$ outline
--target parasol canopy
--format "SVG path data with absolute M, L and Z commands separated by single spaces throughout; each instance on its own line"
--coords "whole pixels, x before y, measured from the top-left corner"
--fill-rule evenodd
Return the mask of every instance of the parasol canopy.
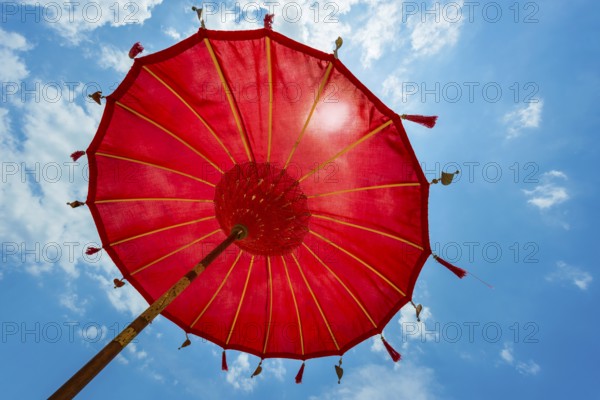
M 398 115 L 387 107 L 354 76 L 336 56 L 342 40 L 338 39 L 334 54 L 326 54 L 272 31 L 268 19 L 264 29 L 228 32 L 204 29 L 168 49 L 137 59 L 122 84 L 107 99 L 99 129 L 86 152 L 91 170 L 87 202 L 102 240 L 102 245 L 124 277 L 115 286 L 130 282 L 154 308 L 189 333 L 205 338 L 224 348 L 247 352 L 261 358 L 280 357 L 303 360 L 342 354 L 366 339 L 382 332 L 386 324 L 411 298 L 419 272 L 430 255 L 427 206 L 429 187 L 403 127 L 403 118 L 432 127 L 436 117 Z M 189 280 L 168 302 L 163 299 L 192 270 L 202 278 Z M 395 362 L 401 356 L 383 341 Z M 138 43 L 132 49 L 133 57 L 144 48 Z M 220 255 L 208 253 L 221 243 Z M 198 263 L 206 255 L 212 261 L 209 268 L 206 262 Z M 123 347 L 131 339 L 116 339 Z M 460 276 L 464 272 L 448 264 Z M 341 379 L 341 363 L 335 369 Z

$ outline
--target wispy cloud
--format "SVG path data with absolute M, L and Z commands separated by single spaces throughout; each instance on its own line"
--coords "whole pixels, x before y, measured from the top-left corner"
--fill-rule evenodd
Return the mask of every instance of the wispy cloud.
M 128 53 L 129 49 L 125 50 L 122 50 L 110 45 L 102 45 L 100 48 L 100 56 L 98 59 L 98 64 L 101 68 L 108 69 L 113 69 L 118 72 L 123 73 L 127 73 L 132 65 L 132 60 L 129 58 Z
M 534 129 L 539 128 L 542 120 L 542 115 L 544 104 L 543 100 L 539 100 L 538 102 L 530 102 L 527 106 L 521 107 L 504 115 L 503 120 L 508 127 L 507 138 L 510 139 L 520 136 L 525 129 Z
M 511 364 L 514 362 L 513 348 L 512 347 L 505 344 L 504 348 L 501 350 L 500 355 L 501 357 L 506 363 Z
M 25 64 L 18 54 L 18 52 L 26 51 L 30 49 L 25 37 L 17 33 L 5 31 L 0 27 L 0 58 L 2 61 L 2 68 L 0 68 L 0 82 L 17 82 L 27 77 L 29 73 Z
M 133 2 L 126 0 L 86 0 L 75 2 L 56 2 L 52 0 L 39 0 L 33 1 L 29 0 L 24 2 L 30 9 L 39 8 L 41 13 L 45 16 L 43 20 L 53 29 L 70 43 L 76 45 L 86 38 L 86 34 L 105 25 L 117 27 L 129 24 L 141 24 L 151 17 L 152 9 L 163 0 L 137 0 Z
M 173 39 L 177 41 L 178 41 L 182 39 L 182 35 L 174 28 L 173 27 L 169 27 L 163 30 L 163 32 L 164 34 Z
M 550 282 L 555 282 L 559 281 L 571 283 L 583 291 L 587 290 L 593 280 L 593 276 L 588 272 L 580 268 L 570 265 L 563 261 L 558 261 L 554 271 L 546 276 L 546 280 Z
M 409 23 L 412 22 L 411 43 L 412 50 L 419 56 L 430 56 L 439 53 L 442 49 L 452 47 L 457 43 L 459 38 L 463 20 L 460 16 L 445 18 L 438 18 L 434 15 L 424 19 L 413 16 L 409 19 Z M 464 1 L 459 1 L 455 3 L 458 9 L 462 9 Z
M 395 46 L 398 41 L 398 34 L 402 26 L 399 22 L 401 19 L 401 14 L 402 2 L 396 2 L 380 3 L 372 9 L 372 14 L 368 16 L 367 22 L 353 34 L 353 40 L 359 43 L 362 47 L 361 62 L 363 67 L 367 68 L 371 67 L 373 61 L 379 60 L 385 52 L 386 47 Z
M 244 392 L 252 392 L 257 384 L 258 380 L 250 378 L 252 373 L 248 354 L 244 353 L 240 353 L 233 362 L 230 362 L 228 366 L 228 372 L 226 376 L 226 380 L 234 389 L 243 391 Z
M 551 208 L 568 200 L 570 196 L 566 187 L 562 186 L 559 182 L 568 180 L 567 176 L 564 172 L 553 170 L 541 175 L 540 184 L 531 190 L 522 190 L 528 198 L 527 202 L 535 206 L 541 210 L 546 210 Z
M 64 293 L 59 300 L 60 304 L 69 310 L 79 315 L 83 315 L 85 312 L 85 307 L 88 302 L 86 299 L 82 300 L 79 297 L 76 293 Z
M 520 373 L 524 375 L 536 375 L 541 371 L 541 367 L 535 362 L 531 360 L 527 361 L 529 362 L 518 362 L 516 365 L 516 370 Z
M 397 368 L 371 364 L 363 366 L 359 369 L 353 369 L 343 380 L 342 385 L 337 385 L 316 396 L 311 396 L 310 400 L 324 399 L 329 400 L 337 399 L 352 400 L 372 400 L 395 399 L 430 400 L 438 398 L 437 391 L 439 386 L 436 381 L 434 371 L 429 368 L 407 362 L 399 364 Z
M 502 361 L 506 364 L 513 366 L 517 372 L 523 375 L 537 375 L 541 370 L 541 366 L 531 359 L 526 362 L 516 360 L 514 353 L 514 346 L 510 343 L 505 343 L 500 353 L 500 357 Z

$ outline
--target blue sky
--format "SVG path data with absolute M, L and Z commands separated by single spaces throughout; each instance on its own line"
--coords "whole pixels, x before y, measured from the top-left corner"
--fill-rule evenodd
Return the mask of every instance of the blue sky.
M 338 386 L 331 357 L 308 361 L 302 386 L 294 383 L 299 361 L 266 360 L 263 375 L 248 379 L 259 359 L 229 350 L 229 374 L 220 370 L 220 347 L 194 337 L 190 348 L 176 350 L 185 338 L 181 330 L 163 317 L 156 321 L 86 388 L 82 398 L 151 398 L 477 399 L 588 397 L 598 389 L 597 305 L 598 299 L 596 257 L 598 209 L 598 147 L 593 141 L 600 125 L 600 66 L 597 16 L 600 6 L 591 1 L 505 2 L 431 2 L 342 0 L 330 2 L 281 2 L 275 8 L 275 30 L 327 52 L 339 35 L 345 39 L 339 56 L 352 72 L 397 113 L 439 114 L 439 123 L 432 131 L 407 123 L 408 135 L 428 178 L 460 168 L 459 180 L 449 187 L 433 186 L 430 195 L 430 228 L 433 251 L 495 286 L 492 290 L 471 277 L 459 280 L 431 259 L 427 262 L 417 284 L 414 299 L 425 307 L 421 324 L 416 322 L 412 308 L 404 308 L 385 328 L 386 337 L 404 357 L 395 365 L 378 341 L 367 340 L 344 356 L 345 377 Z M 69 153 L 87 147 L 95 132 L 103 109 L 85 98 L 98 88 L 110 94 L 131 66 L 126 53 L 134 42 L 142 41 L 147 53 L 158 51 L 194 33 L 199 25 L 189 2 L 150 0 L 127 2 L 100 0 L 71 8 L 55 2 L 4 2 L 0 8 L 0 70 L 0 149 L 2 168 L 0 199 L 0 239 L 2 246 L 0 277 L 0 383 L 3 398 L 41 398 L 49 395 L 146 306 L 130 285 L 114 291 L 111 280 L 121 275 L 106 255 L 85 256 L 84 247 L 99 240 L 87 208 L 70 210 L 64 202 L 87 197 L 86 160 L 71 164 Z M 266 2 L 239 1 L 235 12 L 233 2 L 212 2 L 205 22 L 210 29 L 251 29 L 263 26 L 254 11 Z

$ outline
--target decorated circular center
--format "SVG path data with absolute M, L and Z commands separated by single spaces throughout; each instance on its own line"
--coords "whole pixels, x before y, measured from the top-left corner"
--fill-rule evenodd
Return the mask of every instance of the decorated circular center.
M 253 254 L 262 255 L 282 255 L 288 253 L 301 244 L 304 237 L 308 231 L 308 223 L 310 215 L 307 205 L 307 199 L 301 189 L 298 181 L 290 177 L 287 172 L 268 163 L 260 163 L 248 162 L 234 167 L 225 173 L 216 187 L 214 203 L 216 215 L 222 229 L 228 234 L 236 224 L 244 225 L 248 230 L 248 236 L 236 242 L 239 247 Z

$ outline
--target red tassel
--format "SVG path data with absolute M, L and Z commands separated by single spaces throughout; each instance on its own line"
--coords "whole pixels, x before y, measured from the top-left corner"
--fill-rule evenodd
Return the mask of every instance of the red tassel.
M 452 272 L 458 277 L 462 279 L 463 278 L 467 275 L 467 271 L 463 269 L 457 267 L 453 265 L 439 257 L 435 255 L 433 255 L 434 259 Z
M 130 59 L 133 59 L 140 53 L 144 50 L 144 48 L 141 44 L 140 42 L 136 42 L 131 48 L 128 54 Z
M 225 350 L 223 350 L 222 355 L 222 370 L 224 371 L 228 371 L 228 367 L 227 363 Z
M 402 119 L 414 122 L 422 125 L 428 128 L 433 128 L 435 125 L 438 117 L 436 116 L 409 115 L 403 114 L 401 117 Z
M 274 14 L 266 14 L 264 18 L 264 28 L 267 29 L 272 30 L 272 27 L 274 19 Z
M 401 358 L 401 355 L 394 349 L 391 346 L 384 338 L 385 337 L 381 336 L 381 339 L 386 349 L 394 362 L 398 362 Z
M 89 95 L 88 96 L 88 97 L 94 100 L 97 104 L 101 105 L 101 99 L 105 97 L 103 96 L 101 91 L 97 91 Z
M 80 151 L 82 150 L 74 152 L 69 156 L 71 157 L 73 161 L 77 161 L 81 156 L 85 155 L 85 151 Z
M 305 366 L 305 363 L 303 362 L 295 378 L 296 385 L 302 383 L 303 374 Z
M 100 251 L 101 249 L 102 248 L 92 247 L 88 247 L 85 252 L 87 256 L 88 255 L 92 255 Z

